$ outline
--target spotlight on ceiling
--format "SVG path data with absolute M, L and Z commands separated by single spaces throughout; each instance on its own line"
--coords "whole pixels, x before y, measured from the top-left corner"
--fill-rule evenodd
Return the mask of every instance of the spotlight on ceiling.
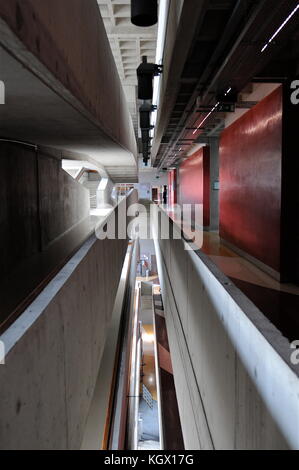
M 141 27 L 147 27 L 152 26 L 156 24 L 158 20 L 158 7 L 157 0 L 131 0 L 131 20 L 134 25 Z

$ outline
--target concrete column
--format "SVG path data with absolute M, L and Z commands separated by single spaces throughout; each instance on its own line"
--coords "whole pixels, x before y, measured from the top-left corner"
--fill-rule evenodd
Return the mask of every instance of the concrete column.
M 210 150 L 210 230 L 219 230 L 219 186 L 216 185 L 219 181 L 219 137 L 210 138 L 209 142 Z

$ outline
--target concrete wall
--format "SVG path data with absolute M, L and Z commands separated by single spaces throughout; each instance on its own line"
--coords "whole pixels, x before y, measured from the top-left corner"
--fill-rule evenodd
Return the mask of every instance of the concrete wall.
M 134 186 L 139 189 L 139 199 L 150 199 L 151 201 L 152 195 L 152 188 L 159 188 L 161 198 L 162 200 L 161 191 L 163 186 L 168 184 L 168 176 L 166 172 L 157 173 L 157 169 L 151 168 L 139 170 L 139 184 Z
M 188 250 L 185 242 L 181 240 L 159 240 L 155 241 L 161 285 L 177 395 L 185 445 L 187 449 L 276 449 L 299 448 L 299 368 L 290 363 L 291 348 L 288 342 L 251 302 L 222 274 L 204 254 Z
M 6 85 L 6 104 L 0 108 L 1 135 L 11 139 L 24 141 L 73 153 L 86 154 L 84 160 L 93 161 L 106 169 L 110 177 L 116 181 L 137 181 L 137 148 L 134 130 L 131 118 L 98 5 L 97 0 L 44 0 L 0 1 L 0 47 L 1 79 Z
M 167 185 L 168 181 L 168 177 L 166 172 L 162 172 L 158 173 L 156 169 L 152 168 L 148 168 L 150 169 L 145 169 L 139 170 L 139 183 L 149 183 L 152 185 L 151 186 L 155 187 L 163 185 Z M 159 176 L 159 178 L 156 177 Z
M 77 98 L 100 123 L 103 130 L 125 148 L 136 155 L 136 144 L 133 126 L 124 94 L 103 23 L 96 0 L 30 0 L 15 1 L 0 0 L 0 17 L 5 21 L 26 47 L 61 83 L 71 93 Z
M 45 154 L 45 152 L 41 151 L 38 154 L 39 188 L 39 213 L 40 211 L 42 248 L 46 247 L 56 239 L 62 235 L 68 230 L 84 219 L 89 216 L 89 195 L 85 188 L 77 182 L 61 168 L 61 161 Z
M 99 240 L 93 235 L 82 247 L 19 318 L 0 338 L 4 342 L 6 349 L 6 364 L 0 367 L 0 449 L 79 449 L 81 445 L 89 409 L 93 394 L 123 263 L 127 248 L 127 240 Z
M 37 204 L 37 169 L 35 152 L 31 148 L 8 145 L 0 143 L 0 164 L 1 168 L 0 175 L 0 242 L 2 247 L 0 261 L 0 270 L 2 278 L 6 276 L 17 263 L 37 252 L 39 248 L 39 238 Z
M 135 289 L 136 269 L 138 257 L 138 246 L 137 241 L 129 245 L 123 266 L 121 277 L 116 297 L 102 357 L 94 393 L 90 408 L 82 443 L 82 450 L 107 450 L 109 447 L 109 432 L 112 422 L 115 410 L 111 398 L 114 392 L 115 378 L 115 369 L 119 356 L 119 343 L 120 327 L 123 327 L 123 314 L 127 309 L 126 302 L 130 289 Z M 131 276 L 134 279 L 132 287 L 130 284 Z
M 61 160 L 47 154 L 45 150 L 37 150 L 33 147 L 0 142 L 0 195 L 1 199 L 0 212 L 0 241 L 3 251 L 0 261 L 1 278 L 7 276 L 23 261 L 37 253 L 44 250 L 54 241 L 89 215 L 89 196 L 87 191 L 61 168 Z

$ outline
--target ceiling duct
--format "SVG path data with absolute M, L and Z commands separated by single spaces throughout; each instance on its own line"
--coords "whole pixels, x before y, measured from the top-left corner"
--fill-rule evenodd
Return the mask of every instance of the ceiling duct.
M 142 135 L 142 143 L 145 143 L 149 141 L 150 139 L 149 130 L 147 129 L 141 129 Z
M 142 140 L 141 138 L 142 145 L 143 161 L 146 167 L 150 158 L 150 140 L 151 142 L 150 132 L 154 127 L 151 123 L 151 113 L 157 109 L 157 106 L 152 105 L 153 93 L 153 82 L 154 76 L 159 76 L 162 72 L 163 66 L 149 63 L 147 61 L 147 57 L 144 55 L 142 64 L 137 68 L 138 86 L 138 99 L 143 100 L 143 104 L 141 105 L 139 110 L 140 114 L 140 127 L 142 135 Z
M 151 104 L 145 103 L 140 107 L 140 126 L 141 130 L 148 130 L 152 129 L 153 126 L 151 126 L 151 112 L 155 110 L 157 108 Z

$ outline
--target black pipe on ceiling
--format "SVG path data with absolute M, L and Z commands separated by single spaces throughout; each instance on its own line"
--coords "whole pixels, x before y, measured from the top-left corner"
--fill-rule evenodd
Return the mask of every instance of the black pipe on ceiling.
M 147 61 L 147 57 L 143 56 L 141 65 L 137 68 L 138 88 L 138 99 L 143 100 L 152 100 L 153 96 L 153 80 L 154 76 L 161 75 L 163 67 L 160 65 L 149 63 Z
M 141 129 L 142 137 L 142 143 L 146 143 L 150 141 L 150 139 L 149 130 L 147 129 Z
M 156 24 L 158 20 L 158 7 L 157 0 L 131 0 L 131 20 L 134 25 L 141 27 L 147 27 L 152 26 Z
M 151 127 L 150 121 L 150 117 L 151 111 L 149 110 L 143 110 L 141 107 L 140 110 L 140 128 L 143 130 L 149 130 Z
M 161 74 L 163 70 L 163 65 L 152 64 L 147 62 L 147 57 L 143 55 L 142 62 L 137 70 L 138 84 L 138 99 L 143 100 L 143 104 L 141 105 L 139 110 L 140 114 L 140 127 L 142 135 L 141 143 L 142 145 L 143 161 L 147 167 L 147 165 L 150 158 L 150 147 L 151 143 L 150 130 L 155 127 L 151 124 L 151 113 L 158 108 L 157 106 L 152 104 L 151 102 L 153 98 L 153 77 Z
M 156 111 L 157 107 L 152 105 L 145 102 L 140 108 L 139 110 L 140 112 L 140 126 L 141 130 L 148 130 L 152 129 L 151 122 L 150 124 L 151 118 L 151 114 L 155 109 Z

